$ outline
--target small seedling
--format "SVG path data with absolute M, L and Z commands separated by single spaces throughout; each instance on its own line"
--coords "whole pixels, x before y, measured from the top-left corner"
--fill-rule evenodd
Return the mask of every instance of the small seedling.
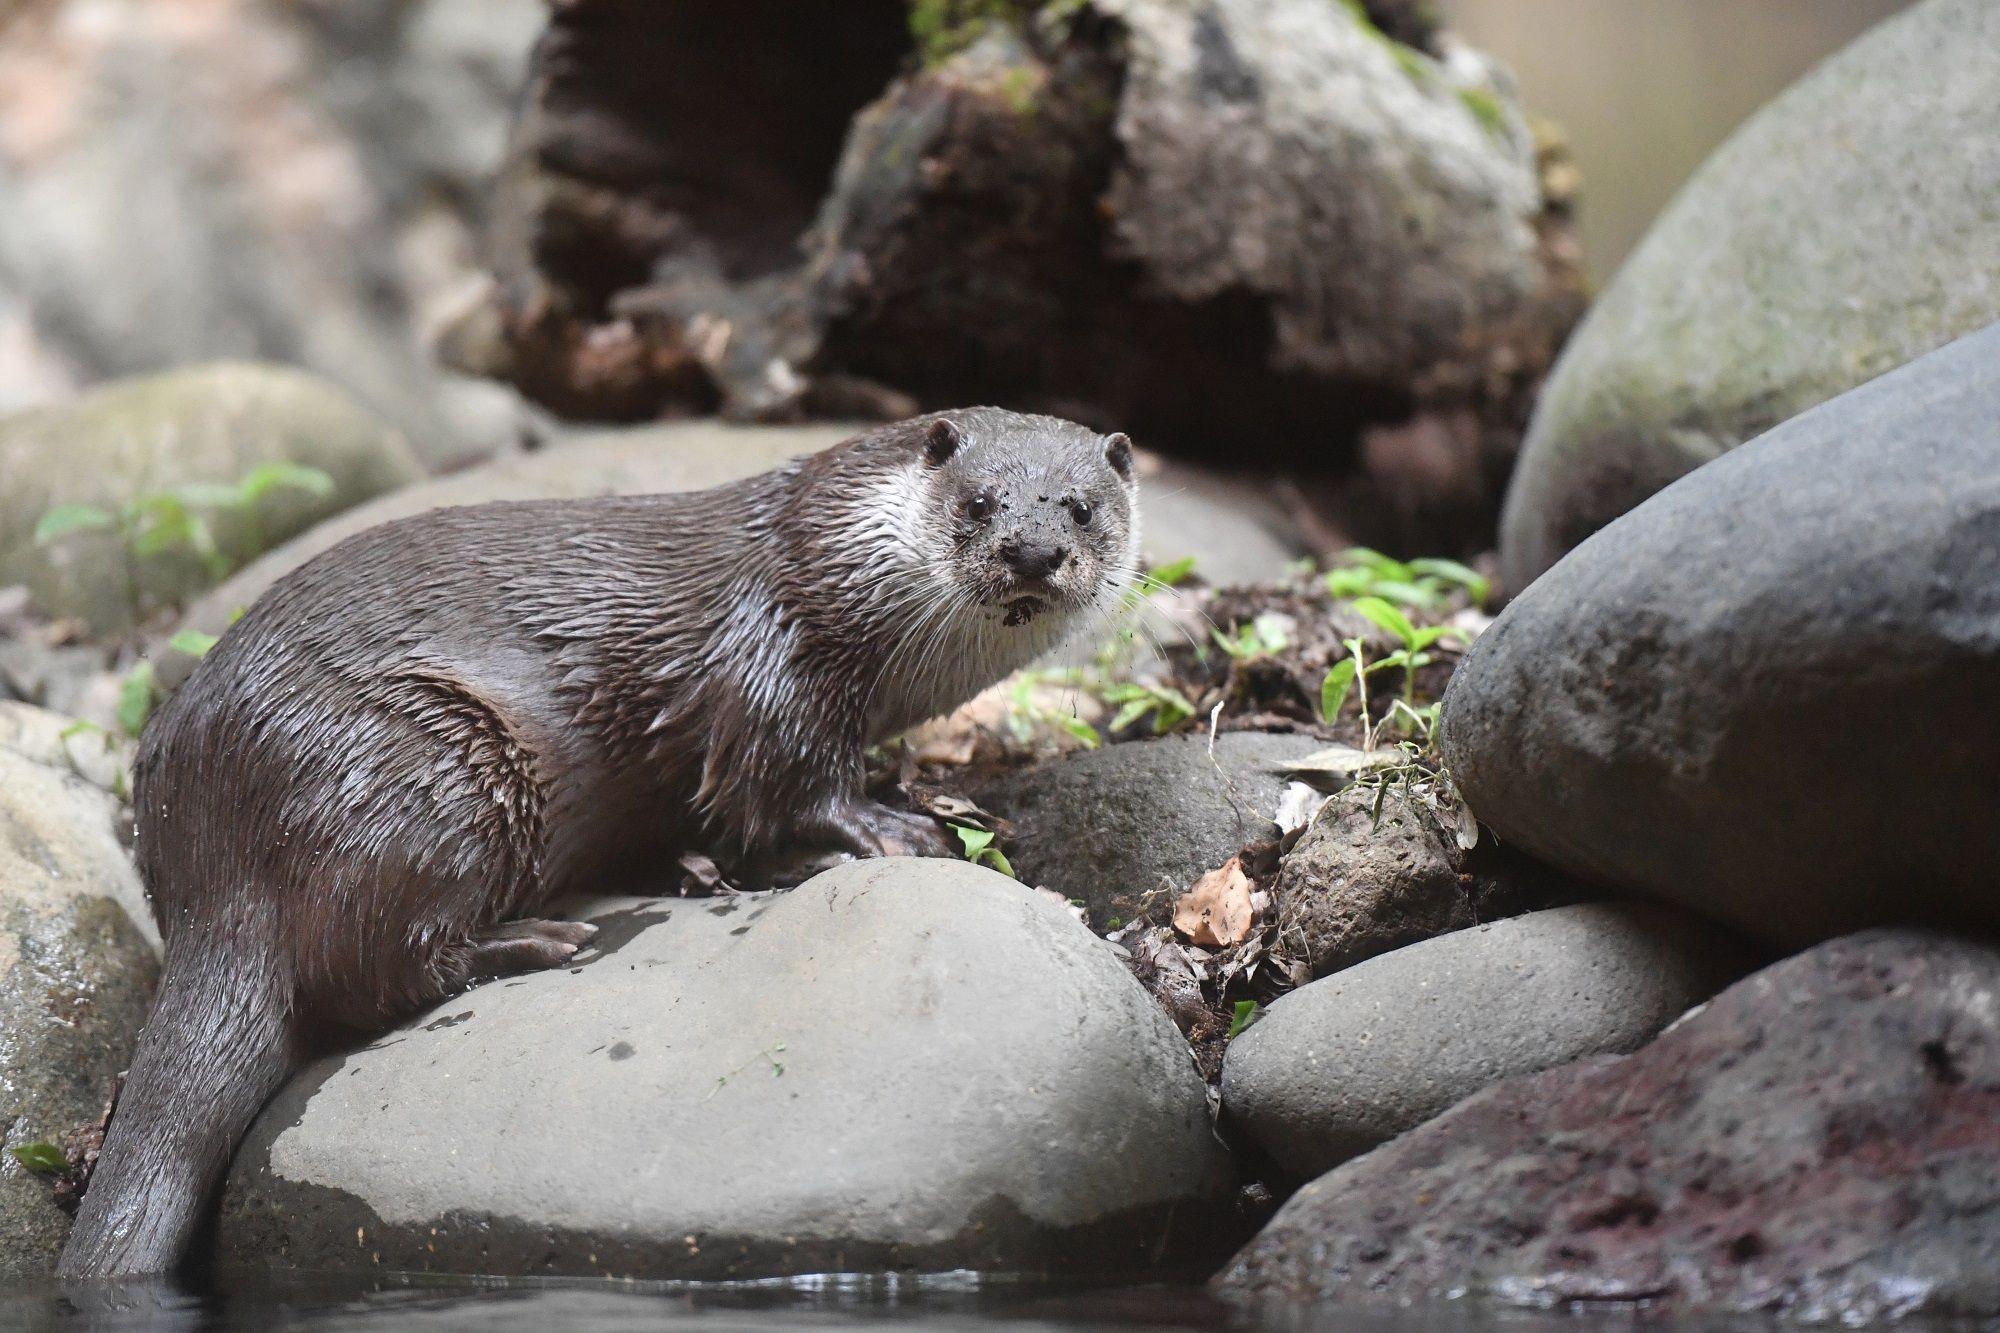
M 60 504 L 43 513 L 32 538 L 37 546 L 48 546 L 82 533 L 107 531 L 116 534 L 132 566 L 172 550 L 186 550 L 200 561 L 213 579 L 219 580 L 233 571 L 234 561 L 219 547 L 211 518 L 225 513 L 237 519 L 249 550 L 264 549 L 259 506 L 264 498 L 277 489 L 298 489 L 320 499 L 333 493 L 334 480 L 321 470 L 286 461 L 276 461 L 257 466 L 235 484 L 193 483 L 169 490 L 139 495 L 113 511 L 87 504 Z
M 1284 651 L 1290 644 L 1290 638 L 1285 630 L 1282 617 L 1264 615 L 1239 625 L 1229 634 L 1211 629 L 1211 636 L 1219 647 L 1234 660 L 1243 661 L 1259 657 L 1274 656 Z
M 1011 878 L 1016 877 L 1009 861 L 994 843 L 996 835 L 993 831 L 955 823 L 950 826 L 959 839 L 966 859 L 972 863 L 986 865 Z
M 761 1059 L 769 1063 L 773 1078 L 782 1077 L 786 1068 L 775 1056 L 784 1052 L 787 1046 L 783 1043 L 778 1043 L 763 1050 L 716 1079 L 715 1084 L 704 1097 L 704 1101 L 711 1099 L 724 1087 L 729 1080 Z
M 1243 1000 L 1235 1003 L 1226 1039 L 1233 1040 L 1255 1022 L 1261 1016 L 1258 1002 L 1251 1000 Z
M 1194 716 L 1195 708 L 1185 695 L 1173 688 L 1137 682 L 1118 682 L 1105 685 L 1101 696 L 1106 703 L 1119 707 L 1107 730 L 1116 732 L 1150 715 L 1154 734 L 1163 734 Z
M 1433 558 L 1399 561 L 1366 547 L 1353 547 L 1342 553 L 1340 563 L 1326 573 L 1324 582 L 1330 595 L 1341 600 L 1372 596 L 1400 605 L 1432 610 L 1444 604 L 1453 588 L 1461 588 L 1475 605 L 1483 604 L 1490 593 L 1490 580 L 1457 561 Z
M 1178 586 L 1193 573 L 1196 563 L 1195 557 L 1189 556 L 1152 568 L 1144 577 L 1149 592 Z
M 1414 711 L 1415 673 L 1434 659 L 1426 650 L 1454 631 L 1448 626 L 1416 627 L 1401 610 L 1381 598 L 1369 596 L 1354 599 L 1354 610 L 1395 636 L 1402 642 L 1402 648 L 1375 663 L 1375 668 L 1400 667 L 1404 673 L 1403 701 Z
M 70 1162 L 66 1153 L 54 1144 L 43 1141 L 25 1144 L 11 1148 L 10 1153 L 21 1166 L 30 1171 L 48 1175 L 60 1174 L 70 1169 Z

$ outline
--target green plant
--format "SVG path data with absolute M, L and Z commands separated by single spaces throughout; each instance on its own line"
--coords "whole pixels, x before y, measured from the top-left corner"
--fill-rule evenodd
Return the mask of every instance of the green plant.
M 1231 1022 L 1227 1034 L 1227 1040 L 1233 1040 L 1256 1021 L 1261 1015 L 1259 1003 L 1253 1000 L 1243 1000 L 1235 1002 L 1233 1009 Z
M 1240 661 L 1262 656 L 1274 656 L 1289 646 L 1290 639 L 1279 617 L 1261 616 L 1239 625 L 1228 635 L 1218 629 L 1210 629 L 1211 636 L 1217 645 L 1234 660 Z
M 43 1141 L 16 1146 L 10 1149 L 10 1153 L 21 1166 L 30 1171 L 42 1174 L 60 1174 L 70 1169 L 70 1162 L 66 1153 L 54 1144 Z
M 218 580 L 232 571 L 233 562 L 217 543 L 212 518 L 228 514 L 240 524 L 249 550 L 261 550 L 264 545 L 258 506 L 271 493 L 280 489 L 298 489 L 321 499 L 333 492 L 333 479 L 321 470 L 283 460 L 258 465 L 235 484 L 195 483 L 135 497 L 114 511 L 87 504 L 60 504 L 43 513 L 32 538 L 37 546 L 47 546 L 84 532 L 107 531 L 116 534 L 133 564 L 174 550 L 185 550 L 201 561 L 211 576 Z
M 960 841 L 965 859 L 976 864 L 984 864 L 1011 878 L 1016 877 L 1010 862 L 994 843 L 996 835 L 993 831 L 953 822 L 950 826 Z
M 1482 604 L 1490 594 L 1490 580 L 1457 561 L 1434 558 L 1400 561 L 1366 547 L 1353 547 L 1343 552 L 1336 565 L 1323 576 L 1328 593 L 1342 600 L 1370 596 L 1401 605 L 1430 611 L 1444 604 L 1453 588 L 1463 589 L 1473 604 Z
M 1401 610 L 1380 597 L 1366 596 L 1353 600 L 1354 610 L 1397 637 L 1403 646 L 1375 663 L 1371 669 L 1400 668 L 1404 674 L 1403 701 L 1413 709 L 1416 671 L 1435 659 L 1426 650 L 1454 631 L 1448 626 L 1416 627 Z
M 1188 556 L 1154 568 L 1142 575 L 1147 591 L 1153 591 L 1174 587 L 1185 581 L 1195 571 L 1196 557 Z
M 1081 692 L 1090 690 L 1089 683 L 1080 670 L 1050 668 L 1025 670 L 1016 674 L 1009 686 L 1008 726 L 1017 741 L 1026 742 L 1032 738 L 1037 726 L 1047 726 L 1063 731 L 1090 749 L 1097 748 L 1103 741 L 1095 727 L 1071 711 L 1051 707 L 1037 696 L 1037 691 L 1054 685 Z
M 1195 707 L 1179 690 L 1141 682 L 1112 682 L 1102 687 L 1101 696 L 1105 703 L 1118 708 L 1107 730 L 1116 732 L 1150 715 L 1154 734 L 1163 734 L 1194 716 Z

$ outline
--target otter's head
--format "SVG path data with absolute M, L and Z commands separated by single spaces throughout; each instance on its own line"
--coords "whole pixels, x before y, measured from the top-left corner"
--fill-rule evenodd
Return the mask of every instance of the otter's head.
M 1022 627 L 1049 615 L 1064 619 L 1103 605 L 1132 579 L 1137 559 L 1136 487 L 1130 441 L 1122 434 L 1103 436 L 1065 420 L 985 409 L 972 409 L 934 416 L 923 424 L 920 446 L 925 485 L 938 529 L 932 536 L 948 578 L 980 614 L 1006 628 Z

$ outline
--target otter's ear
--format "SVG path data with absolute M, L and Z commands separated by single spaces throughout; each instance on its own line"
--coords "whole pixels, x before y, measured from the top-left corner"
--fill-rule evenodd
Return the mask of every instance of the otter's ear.
M 945 418 L 938 418 L 929 425 L 924 436 L 924 453 L 926 463 L 932 467 L 940 466 L 952 458 L 965 443 L 964 433 L 954 424 Z
M 1129 479 L 1132 474 L 1133 459 L 1131 442 L 1128 436 L 1121 432 L 1108 436 L 1105 441 L 1105 458 L 1109 465 L 1122 477 Z

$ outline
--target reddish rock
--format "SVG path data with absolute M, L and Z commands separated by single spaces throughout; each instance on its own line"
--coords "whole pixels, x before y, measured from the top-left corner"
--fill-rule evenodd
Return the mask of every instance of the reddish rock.
M 1417 1130 L 1325 1175 L 1298 1193 L 1216 1281 L 1224 1291 L 1249 1303 L 1427 1299 L 1462 1293 L 1535 1306 L 1573 1301 L 1640 1302 L 1681 1311 L 1765 1311 L 1806 1319 L 1866 1320 L 1908 1314 L 2000 1315 L 2000 947 L 1915 931 L 1874 931 L 1832 941 L 1745 979 L 1632 1056 L 1593 1059 L 1497 1085 Z

